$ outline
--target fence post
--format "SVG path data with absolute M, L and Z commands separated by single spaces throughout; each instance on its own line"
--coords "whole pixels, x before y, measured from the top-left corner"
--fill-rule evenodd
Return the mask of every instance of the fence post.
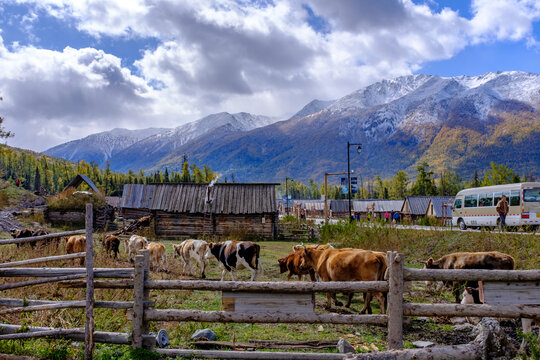
M 142 346 L 143 323 L 144 311 L 144 255 L 135 255 L 134 278 L 134 303 L 133 307 L 132 330 L 132 348 L 141 348 Z
M 404 287 L 403 272 L 403 259 L 402 255 L 395 252 L 387 252 L 387 259 L 389 270 L 388 314 L 388 336 L 387 340 L 389 349 L 392 350 L 403 349 L 403 291 Z
M 93 358 L 94 340 L 94 319 L 93 315 L 94 303 L 94 274 L 93 270 L 94 266 L 93 233 L 93 204 L 86 204 L 85 226 L 86 232 L 86 286 L 85 337 L 85 360 L 90 360 Z
M 146 288 L 143 282 L 143 317 L 142 324 L 143 334 L 149 334 L 149 323 L 144 320 L 144 312 L 146 305 L 149 301 L 150 289 Z M 142 254 L 144 257 L 144 263 L 143 261 L 144 269 L 144 274 L 143 278 L 145 282 L 149 280 L 150 268 L 150 261 L 149 250 L 145 249 L 139 251 L 139 254 Z

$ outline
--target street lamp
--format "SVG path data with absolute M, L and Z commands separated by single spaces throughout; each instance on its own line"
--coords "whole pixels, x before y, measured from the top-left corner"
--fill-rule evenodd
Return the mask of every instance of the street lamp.
M 363 146 L 359 143 L 353 143 L 347 142 L 347 160 L 348 166 L 347 170 L 348 178 L 348 200 L 349 220 L 352 222 L 351 198 L 351 181 L 350 172 L 351 174 L 350 167 L 350 159 L 349 150 L 350 146 L 356 146 L 358 154 L 360 154 L 362 147 Z

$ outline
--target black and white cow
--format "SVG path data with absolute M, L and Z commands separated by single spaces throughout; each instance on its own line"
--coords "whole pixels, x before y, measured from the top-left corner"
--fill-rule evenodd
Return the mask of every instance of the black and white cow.
M 222 243 L 210 243 L 209 245 L 211 253 L 216 257 L 219 262 L 220 266 L 223 270 L 221 280 L 224 280 L 226 273 L 230 273 L 232 280 L 235 281 L 233 272 L 233 268 L 239 270 L 247 267 L 252 272 L 251 281 L 255 280 L 260 272 L 262 275 L 263 269 L 259 257 L 260 249 L 260 245 L 247 241 L 234 241 L 230 240 Z

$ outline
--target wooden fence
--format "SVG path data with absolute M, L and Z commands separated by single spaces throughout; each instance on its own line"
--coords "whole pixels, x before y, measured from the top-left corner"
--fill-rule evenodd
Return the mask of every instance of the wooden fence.
M 0 306 L 8 307 L 0 313 L 46 310 L 64 308 L 86 308 L 85 329 L 57 329 L 38 327 L 29 328 L 26 333 L 19 333 L 21 326 L 0 324 L 0 340 L 20 338 L 49 337 L 62 337 L 85 342 L 85 359 L 91 359 L 94 342 L 130 345 L 135 348 L 151 348 L 163 355 L 188 357 L 254 359 L 343 359 L 346 355 L 315 353 L 200 350 L 188 349 L 158 349 L 154 335 L 149 334 L 149 326 L 151 321 L 186 321 L 252 323 L 281 323 L 374 324 L 388 327 L 388 348 L 393 351 L 393 357 L 385 357 L 385 352 L 365 355 L 372 359 L 389 358 L 411 359 L 429 355 L 433 358 L 480 358 L 478 345 L 467 344 L 462 346 L 409 350 L 403 350 L 403 324 L 406 316 L 489 316 L 515 318 L 540 318 L 540 311 L 538 307 L 526 305 L 477 305 L 404 303 L 404 282 L 429 280 L 434 281 L 480 280 L 515 281 L 540 281 L 540 270 L 519 271 L 485 270 L 452 270 L 404 269 L 403 256 L 395 252 L 388 252 L 389 277 L 387 281 L 355 282 L 245 282 L 194 280 L 149 280 L 150 264 L 148 250 L 142 250 L 136 255 L 134 268 L 102 269 L 93 267 L 93 241 L 87 241 L 86 269 L 42 268 L 0 268 L 0 277 L 41 277 L 38 281 L 45 280 L 61 281 L 61 287 L 86 288 L 86 299 L 82 301 L 29 300 L 26 304 L 20 299 L 0 298 Z M 264 298 L 274 294 L 312 294 L 318 292 L 388 292 L 388 314 L 364 315 L 357 314 L 349 315 L 329 313 L 299 313 L 293 308 L 275 312 L 266 311 L 259 312 L 210 311 L 167 309 L 155 309 L 149 300 L 151 291 L 164 290 L 200 290 L 239 293 L 247 292 L 257 294 Z M 93 321 L 93 308 L 130 309 L 132 334 L 95 331 Z M 133 301 L 95 301 L 93 293 L 96 288 L 120 289 L 133 290 Z M 86 229 L 87 239 L 92 239 L 91 220 Z M 24 264 L 33 259 L 10 264 Z M 98 278 L 112 278 L 117 280 L 102 280 Z M 364 355 L 356 355 L 359 360 Z

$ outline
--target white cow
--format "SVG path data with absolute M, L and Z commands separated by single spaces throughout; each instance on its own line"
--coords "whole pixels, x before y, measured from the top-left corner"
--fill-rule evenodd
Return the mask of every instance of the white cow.
M 174 244 L 174 251 L 173 256 L 181 258 L 184 264 L 183 269 L 184 274 L 192 275 L 192 269 L 191 267 L 193 263 L 197 263 L 202 271 L 201 277 L 206 279 L 205 270 L 211 256 L 210 249 L 207 242 L 203 240 L 187 239 L 178 245 Z
M 133 260 L 131 257 L 132 252 L 135 256 L 136 255 L 138 250 L 141 250 L 146 248 L 148 244 L 148 240 L 144 237 L 137 235 L 132 235 L 128 241 L 127 247 L 126 248 L 126 252 L 128 252 L 128 256 L 131 262 Z

